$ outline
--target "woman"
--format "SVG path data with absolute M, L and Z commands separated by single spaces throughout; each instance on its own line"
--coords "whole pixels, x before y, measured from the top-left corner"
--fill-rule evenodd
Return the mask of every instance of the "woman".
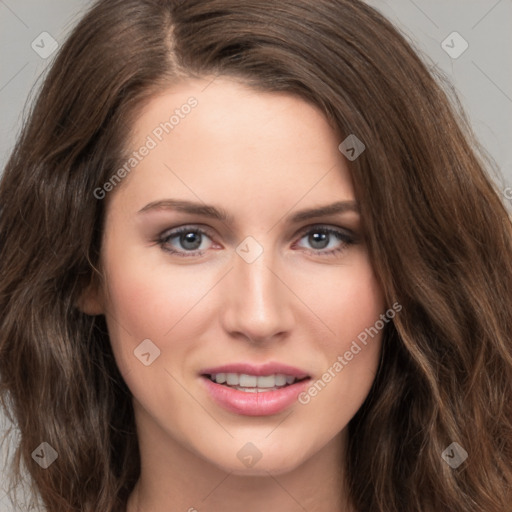
M 512 476 L 511 380 L 512 358 L 512 228 L 506 211 L 485 172 L 469 130 L 405 39 L 376 11 L 356 0 L 288 1 L 106 0 L 95 3 L 61 49 L 5 170 L 0 187 L 0 368 L 2 397 L 20 431 L 18 458 L 26 467 L 48 511 L 296 510 L 504 512 L 510 503 Z

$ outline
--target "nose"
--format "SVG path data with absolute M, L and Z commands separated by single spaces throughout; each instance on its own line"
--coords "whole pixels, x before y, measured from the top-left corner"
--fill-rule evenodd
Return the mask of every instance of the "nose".
M 260 257 L 249 263 L 235 253 L 233 268 L 226 277 L 227 281 L 224 288 L 223 312 L 221 313 L 223 326 L 231 336 L 246 339 L 255 343 L 260 343 L 286 337 L 290 332 L 294 322 L 293 305 L 293 294 L 287 286 L 282 276 L 283 272 L 275 264 L 270 251 L 263 251 Z

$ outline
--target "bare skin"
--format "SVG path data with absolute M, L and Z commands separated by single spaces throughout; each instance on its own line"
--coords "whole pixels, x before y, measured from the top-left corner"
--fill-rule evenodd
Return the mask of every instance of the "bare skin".
M 332 368 L 338 357 L 346 353 L 362 331 L 373 325 L 387 307 L 367 254 L 360 215 L 353 208 L 293 222 L 292 216 L 299 211 L 346 201 L 348 206 L 356 201 L 349 171 L 338 147 L 341 140 L 321 112 L 301 99 L 286 94 L 257 92 L 232 80 L 218 78 L 205 88 L 210 80 L 188 81 L 149 101 L 134 126 L 131 148 L 141 148 L 150 134 L 158 143 L 109 196 L 101 259 L 106 286 L 88 290 L 82 308 L 90 314 L 105 314 L 116 360 L 133 397 L 142 462 L 141 477 L 129 500 L 127 512 L 261 511 L 312 512 L 355 511 L 347 502 L 343 470 L 349 421 L 363 404 L 377 373 L 381 347 L 380 332 L 337 373 Z M 273 361 L 305 370 L 314 383 L 331 368 L 330 382 L 306 403 L 296 402 L 277 414 L 251 416 L 230 412 L 213 400 L 205 388 L 201 369 L 229 363 L 247 362 L 257 365 Z M 152 202 L 169 199 L 213 205 L 233 217 L 223 220 L 166 207 L 143 209 Z M 193 95 L 198 104 L 159 142 L 153 134 L 156 127 Z M 147 338 L 161 353 L 146 367 L 133 352 Z M 256 242 L 249 249 L 263 252 L 250 264 L 235 250 L 250 235 Z M 262 457 L 250 468 L 237 455 L 250 442 Z M 179 226 L 191 227 L 188 235 L 168 236 Z M 198 249 L 191 250 L 190 241 L 198 242 Z

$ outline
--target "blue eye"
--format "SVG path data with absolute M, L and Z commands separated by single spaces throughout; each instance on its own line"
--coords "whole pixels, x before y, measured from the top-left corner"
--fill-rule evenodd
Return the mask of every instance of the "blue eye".
M 341 230 L 323 226 L 315 226 L 304 233 L 300 240 L 306 240 L 310 247 L 309 252 L 311 252 L 322 255 L 329 255 L 337 253 L 345 249 L 347 246 L 356 243 L 353 237 Z
M 204 245 L 205 239 L 211 239 L 204 230 L 185 226 L 166 234 L 158 241 L 164 250 L 182 256 L 200 255 L 209 248 L 208 244 Z
M 202 256 L 213 244 L 212 239 L 206 231 L 197 227 L 185 226 L 166 232 L 157 240 L 161 248 L 167 252 L 178 256 L 187 257 Z M 337 254 L 356 242 L 353 236 L 340 229 L 324 226 L 313 226 L 304 231 L 299 239 L 299 242 L 296 246 L 306 249 L 307 251 L 316 255 L 327 256 Z M 304 247 L 300 242 L 304 239 L 310 248 Z

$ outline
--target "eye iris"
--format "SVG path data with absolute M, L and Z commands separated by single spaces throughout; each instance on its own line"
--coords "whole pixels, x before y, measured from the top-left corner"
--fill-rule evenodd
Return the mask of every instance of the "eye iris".
M 309 242 L 313 248 L 319 249 L 323 249 L 324 248 L 328 245 L 329 241 L 329 234 L 324 232 L 316 232 L 309 235 Z
M 201 244 L 201 234 L 192 232 L 188 232 L 180 235 L 180 243 L 184 249 L 194 250 L 197 249 Z

